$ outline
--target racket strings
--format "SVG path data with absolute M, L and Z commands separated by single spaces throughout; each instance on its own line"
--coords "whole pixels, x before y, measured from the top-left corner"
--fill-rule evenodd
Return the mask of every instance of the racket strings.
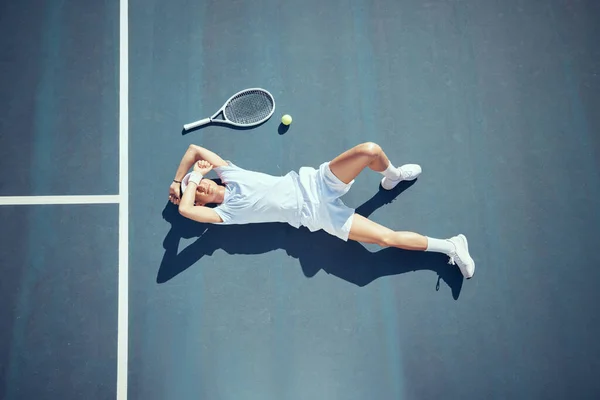
M 235 123 L 242 124 L 251 124 L 261 122 L 270 116 L 274 106 L 273 100 L 269 95 L 269 94 L 262 91 L 249 91 L 240 94 L 232 99 L 226 106 L 224 111 L 226 118 Z

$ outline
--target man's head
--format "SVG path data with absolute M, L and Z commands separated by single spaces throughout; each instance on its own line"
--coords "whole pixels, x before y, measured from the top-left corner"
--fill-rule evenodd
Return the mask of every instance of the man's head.
M 195 196 L 195 205 L 200 206 L 213 203 L 222 203 L 224 194 L 224 188 L 212 180 L 210 179 L 203 178 L 197 186 Z

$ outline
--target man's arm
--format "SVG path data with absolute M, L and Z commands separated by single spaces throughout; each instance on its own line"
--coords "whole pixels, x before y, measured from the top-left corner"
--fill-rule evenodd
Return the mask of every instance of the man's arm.
M 220 156 L 209 150 L 199 146 L 191 144 L 184 155 L 176 172 L 175 177 L 169 188 L 169 199 L 172 203 L 177 205 L 180 204 L 181 186 L 181 181 L 192 166 L 196 161 L 204 160 L 210 163 L 214 167 L 226 166 L 227 164 Z
M 194 206 L 197 183 L 190 182 L 188 187 L 182 197 L 178 209 L 181 215 L 187 218 L 198 222 L 207 223 L 219 223 L 223 222 L 220 216 L 213 209 L 203 206 Z
M 180 202 L 179 211 L 182 216 L 189 219 L 197 222 L 206 223 L 221 223 L 223 222 L 220 216 L 212 209 L 204 206 L 200 206 L 182 207 Z
M 189 170 L 197 161 L 204 160 L 210 163 L 214 167 L 226 166 L 227 164 L 219 155 L 203 147 L 191 144 L 184 155 L 176 172 L 174 181 L 181 182 L 181 181 Z

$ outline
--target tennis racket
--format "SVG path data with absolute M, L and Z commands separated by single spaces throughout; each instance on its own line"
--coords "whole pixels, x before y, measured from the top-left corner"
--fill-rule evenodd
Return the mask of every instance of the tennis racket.
M 195 122 L 184 125 L 184 130 L 190 130 L 213 122 L 217 122 L 240 127 L 249 127 L 258 125 L 269 119 L 275 111 L 275 101 L 272 95 L 266 90 L 259 88 L 249 88 L 241 91 L 231 96 L 217 112 L 212 117 L 199 120 Z M 224 119 L 216 119 L 221 113 Z

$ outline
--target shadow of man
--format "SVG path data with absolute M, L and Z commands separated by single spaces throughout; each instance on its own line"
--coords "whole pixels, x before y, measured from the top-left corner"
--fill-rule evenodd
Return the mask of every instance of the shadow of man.
M 168 202 L 163 212 L 163 218 L 172 225 L 163 243 L 165 251 L 157 276 L 157 283 L 164 283 L 181 273 L 205 256 L 213 254 L 219 248 L 230 254 L 261 254 L 280 249 L 286 250 L 287 254 L 299 260 L 305 277 L 313 277 L 321 270 L 360 287 L 365 286 L 379 278 L 413 271 L 428 270 L 436 272 L 438 276 L 435 290 L 438 290 L 441 279 L 451 288 L 453 298 L 458 300 L 464 279 L 458 268 L 447 265 L 448 258 L 444 254 L 414 251 L 407 251 L 395 248 L 386 248 L 372 253 L 360 243 L 353 241 L 345 242 L 323 231 L 311 232 L 305 228 L 297 229 L 284 223 L 268 223 L 245 225 L 224 225 L 203 224 L 180 217 L 176 206 Z M 357 213 L 367 217 L 378 208 L 393 201 L 403 191 L 416 182 L 403 182 L 391 191 L 381 190 L 370 199 L 356 209 Z M 180 252 L 179 245 L 181 238 L 187 239 L 197 237 L 199 238 Z

